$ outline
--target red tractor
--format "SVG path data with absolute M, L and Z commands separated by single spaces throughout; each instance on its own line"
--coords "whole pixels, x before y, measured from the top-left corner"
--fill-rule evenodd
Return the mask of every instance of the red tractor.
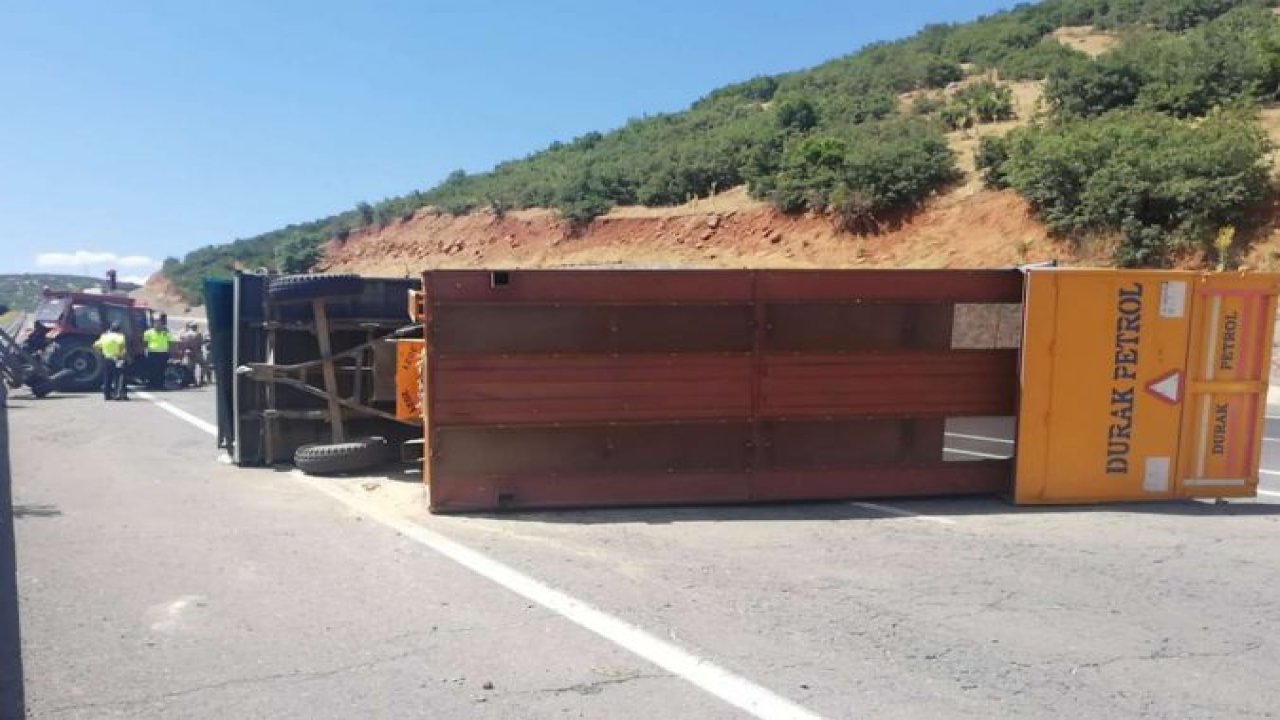
M 124 295 L 110 292 L 87 292 L 53 291 L 46 288 L 32 318 L 32 325 L 24 337 L 23 344 L 26 349 L 41 356 L 51 372 L 58 377 L 57 389 L 67 391 L 88 391 L 100 389 L 106 362 L 92 346 L 104 329 L 117 322 L 127 338 L 127 351 L 130 363 L 126 371 L 129 382 L 145 382 L 144 364 L 136 361 L 145 354 L 142 336 L 153 321 L 153 310 Z M 191 384 L 190 371 L 171 360 L 165 378 L 166 388 L 175 389 Z

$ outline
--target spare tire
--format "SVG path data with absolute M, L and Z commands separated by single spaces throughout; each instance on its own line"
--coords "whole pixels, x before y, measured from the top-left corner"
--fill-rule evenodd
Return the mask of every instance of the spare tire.
M 357 295 L 363 292 L 363 281 L 360 276 L 352 274 L 312 274 L 310 275 L 289 275 L 279 276 L 271 279 L 268 288 L 268 292 L 272 300 L 278 302 L 304 301 L 332 297 Z
M 366 437 L 347 442 L 332 444 L 311 444 L 300 447 L 295 451 L 294 460 L 295 466 L 304 473 L 315 475 L 327 475 L 354 472 L 377 466 L 387 461 L 389 457 L 389 446 L 386 440 L 380 437 Z

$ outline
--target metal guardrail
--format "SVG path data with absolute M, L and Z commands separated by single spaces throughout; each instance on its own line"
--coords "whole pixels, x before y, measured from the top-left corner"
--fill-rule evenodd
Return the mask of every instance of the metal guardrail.
M 19 314 L 16 320 L 13 321 L 3 329 L 11 336 L 16 338 L 26 323 L 26 321 L 28 316 L 26 312 Z

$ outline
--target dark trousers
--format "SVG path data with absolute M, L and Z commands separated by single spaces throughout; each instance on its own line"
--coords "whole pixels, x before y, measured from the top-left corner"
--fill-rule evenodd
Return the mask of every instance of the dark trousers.
M 148 383 L 149 389 L 154 390 L 162 390 L 164 387 L 164 381 L 165 371 L 167 367 L 169 356 L 169 352 L 148 351 L 146 358 Z
M 127 399 L 127 387 L 124 369 L 122 361 L 107 359 L 105 363 L 103 385 L 103 391 L 105 399 Z

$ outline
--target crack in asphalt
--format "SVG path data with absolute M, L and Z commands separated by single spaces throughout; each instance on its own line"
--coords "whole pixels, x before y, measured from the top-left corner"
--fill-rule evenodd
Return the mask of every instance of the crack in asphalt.
M 120 708 L 161 702 L 204 692 L 238 686 L 273 682 L 283 680 L 308 681 L 361 670 L 419 655 L 429 652 L 428 648 L 421 648 L 385 657 L 323 670 L 274 673 L 237 678 L 232 678 L 164 693 L 155 694 L 133 699 L 73 704 L 50 708 L 47 712 L 51 714 L 62 714 L 82 710 L 113 707 Z
M 582 695 L 593 695 L 602 692 L 605 686 L 622 684 L 638 680 L 670 678 L 674 676 L 668 673 L 644 674 L 638 673 L 622 677 L 586 683 L 580 683 L 564 687 L 544 689 L 537 691 L 541 693 L 560 694 L 572 692 Z
M 1095 662 L 1074 665 L 1071 670 L 1072 675 L 1081 670 L 1092 670 L 1099 669 L 1122 662 L 1146 662 L 1172 660 L 1195 659 L 1228 658 L 1240 656 L 1260 649 L 1263 643 L 1259 641 L 1250 641 L 1240 648 L 1231 651 L 1170 653 L 1163 647 L 1145 655 L 1130 655 L 1118 656 Z

